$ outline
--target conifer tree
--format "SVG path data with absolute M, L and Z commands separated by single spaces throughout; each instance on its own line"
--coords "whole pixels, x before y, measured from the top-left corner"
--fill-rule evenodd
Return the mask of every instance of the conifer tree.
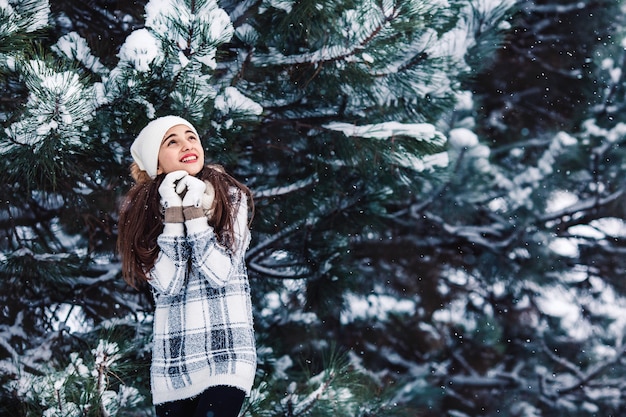
M 0 39 L 6 40 L 0 50 L 2 83 L 13 100 L 2 103 L 3 127 L 0 138 L 3 237 L 0 270 L 4 318 L 0 330 L 3 407 L 7 412 L 34 415 L 123 415 L 130 406 L 149 414 L 146 369 L 151 308 L 149 294 L 136 294 L 122 283 L 114 246 L 117 203 L 130 184 L 128 147 L 141 127 L 154 117 L 174 112 L 193 121 L 203 139 L 209 160 L 220 163 L 254 190 L 257 208 L 248 263 L 255 290 L 260 353 L 259 382 L 245 413 L 251 415 L 336 415 L 399 415 L 401 407 L 416 408 L 402 398 L 403 390 L 388 390 L 385 381 L 367 371 L 370 364 L 357 354 L 340 352 L 368 341 L 342 340 L 336 349 L 327 343 L 342 333 L 341 317 L 351 293 L 366 292 L 376 286 L 368 282 L 367 259 L 376 252 L 362 250 L 369 244 L 393 237 L 390 228 L 419 196 L 436 191 L 439 174 L 447 165 L 444 128 L 469 67 L 464 55 L 471 49 L 475 57 L 491 50 L 484 43 L 506 15 L 509 2 L 493 5 L 460 0 L 446 2 L 400 1 L 243 1 L 186 0 L 146 2 L 144 13 L 119 19 L 132 22 L 114 57 L 97 55 L 93 33 L 98 27 L 62 26 L 63 16 L 50 14 L 50 5 L 44 0 L 15 0 L 0 4 Z M 294 360 L 308 364 L 303 370 Z
M 512 20 L 512 33 L 534 33 L 557 44 L 573 41 L 548 35 L 562 30 L 561 22 L 586 16 L 590 31 L 603 36 L 584 38 L 587 57 L 562 74 L 554 88 L 565 89 L 569 79 L 570 97 L 587 97 L 573 109 L 571 101 L 560 107 L 549 101 L 545 107 L 508 106 L 518 97 L 498 94 L 502 85 L 514 84 L 532 68 L 524 66 L 516 72 L 511 61 L 502 60 L 485 69 L 489 83 L 482 77 L 468 80 L 468 89 L 482 93 L 459 101 L 448 136 L 449 174 L 445 182 L 420 195 L 412 205 L 397 210 L 391 239 L 385 240 L 374 265 L 367 264 L 358 273 L 372 279 L 383 270 L 390 285 L 369 298 L 370 305 L 385 313 L 378 305 L 386 296 L 402 298 L 409 314 L 397 310 L 389 326 L 372 326 L 373 313 L 356 316 L 344 330 L 348 334 L 367 334 L 363 357 L 377 364 L 381 375 L 388 375 L 390 368 L 406 378 L 401 398 L 433 411 L 432 415 L 485 416 L 619 415 L 624 409 L 618 376 L 623 373 L 623 241 L 624 232 L 623 193 L 623 32 L 618 3 L 602 3 L 602 13 L 594 13 L 599 3 L 523 3 Z M 532 66 L 553 68 L 563 50 L 536 45 L 545 61 L 536 59 Z M 530 98 L 539 91 L 535 84 L 519 85 L 519 97 Z M 581 112 L 585 115 L 559 124 L 560 115 Z M 363 242 L 358 252 L 371 255 L 373 242 Z M 597 86 L 590 94 L 581 86 Z M 528 114 L 539 120 L 535 123 L 528 123 Z M 495 110 L 490 106 L 497 101 L 503 106 Z M 483 119 L 485 107 L 493 111 Z M 490 94 L 484 92 L 493 85 L 495 91 Z

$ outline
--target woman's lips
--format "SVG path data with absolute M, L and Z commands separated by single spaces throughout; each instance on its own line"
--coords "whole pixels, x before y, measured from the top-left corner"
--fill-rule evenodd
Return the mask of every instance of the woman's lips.
M 189 163 L 194 162 L 198 160 L 198 156 L 194 154 L 185 154 L 180 160 L 180 162 L 187 163 Z

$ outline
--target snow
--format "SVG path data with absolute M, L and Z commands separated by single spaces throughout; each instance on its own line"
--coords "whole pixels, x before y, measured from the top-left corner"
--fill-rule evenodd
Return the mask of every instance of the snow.
M 408 299 L 398 299 L 397 297 L 383 294 L 371 294 L 366 297 L 362 297 L 354 294 L 346 294 L 345 299 L 348 306 L 341 314 L 340 320 L 342 324 L 348 324 L 357 320 L 369 320 L 373 319 L 381 321 L 387 320 L 391 314 L 404 314 L 411 315 L 415 313 L 416 309 L 416 301 Z
M 567 231 L 570 237 L 564 238 L 554 237 L 549 244 L 550 249 L 559 255 L 574 258 L 579 257 L 579 244 L 585 243 L 587 239 L 599 240 L 610 238 L 617 238 L 626 236 L 626 223 L 623 219 L 612 217 L 608 217 L 591 221 L 589 224 L 582 224 L 569 227 Z M 573 212 L 579 203 L 578 197 L 574 194 L 564 190 L 556 190 L 550 197 L 546 209 L 546 213 L 557 213 L 569 210 Z
M 187 66 L 187 59 L 191 58 L 196 60 L 211 69 L 215 69 L 217 65 L 215 58 L 216 49 L 219 44 L 227 42 L 231 39 L 234 31 L 230 18 L 224 10 L 218 7 L 217 2 L 210 0 L 203 2 L 194 3 L 194 9 L 182 7 L 173 1 L 167 0 L 150 0 L 145 8 L 146 15 L 146 27 L 165 39 L 171 39 L 179 50 L 177 54 L 182 68 Z M 173 32 L 169 20 L 181 21 L 182 25 Z
M 119 352 L 120 351 L 119 347 L 117 343 L 103 340 L 99 340 L 98 346 L 91 351 L 95 359 L 95 366 L 92 372 L 93 376 L 99 376 L 99 369 L 103 368 L 110 368 L 121 356 Z
M 456 92 L 455 96 L 456 98 L 455 111 L 459 112 L 462 111 L 472 111 L 474 106 L 473 94 L 469 91 Z
M 57 331 L 64 329 L 66 329 L 73 333 L 82 333 L 87 332 L 92 328 L 92 324 L 90 321 L 86 321 L 81 307 L 67 303 L 63 303 L 58 305 L 51 305 L 49 310 L 55 310 L 56 321 L 53 317 L 51 321 L 53 329 Z
M 430 142 L 436 145 L 442 146 L 446 140 L 445 136 L 437 130 L 432 124 L 424 123 L 412 123 L 387 122 L 376 124 L 371 124 L 358 126 L 353 124 L 340 122 L 334 122 L 324 125 L 324 127 L 331 130 L 342 132 L 348 137 L 352 137 L 369 138 L 377 140 L 391 140 L 396 136 L 409 136 L 419 141 Z M 392 162 L 404 167 L 412 169 L 419 172 L 436 167 L 445 167 L 448 163 L 448 156 L 446 152 L 442 152 L 432 155 L 418 156 L 409 152 L 405 152 L 403 147 L 399 146 L 391 158 Z
M 580 278 L 587 281 L 591 288 L 590 291 L 581 290 L 576 287 L 569 287 L 568 282 L 576 283 L 582 279 L 568 280 L 567 273 L 562 277 L 561 282 L 550 287 L 546 286 L 538 289 L 539 296 L 535 300 L 542 313 L 560 319 L 564 330 L 571 339 L 580 341 L 591 340 L 599 334 L 600 330 L 595 327 L 594 318 L 601 317 L 605 318 L 608 322 L 600 332 L 611 340 L 622 340 L 626 334 L 626 301 L 608 284 L 602 278 L 590 276 L 584 271 L 580 271 Z M 593 349 L 597 349 L 598 353 L 603 352 L 611 357 L 615 352 L 602 343 L 593 343 Z
M 409 136 L 421 141 L 427 141 L 437 145 L 443 145 L 446 140 L 444 135 L 436 130 L 434 125 L 426 123 L 412 123 L 388 122 L 358 126 L 350 123 L 334 122 L 323 126 L 328 129 L 342 132 L 349 137 L 358 137 L 380 139 L 388 139 L 400 135 Z
M 0 152 L 6 152 L 14 146 L 25 145 L 31 146 L 34 152 L 38 152 L 50 133 L 62 131 L 63 140 L 68 147 L 82 147 L 82 131 L 85 122 L 93 117 L 92 111 L 94 107 L 89 106 L 89 97 L 93 96 L 91 89 L 83 84 L 78 73 L 70 71 L 58 72 L 39 60 L 31 60 L 22 65 L 22 70 L 26 75 L 26 83 L 31 91 L 28 99 L 29 117 L 22 118 L 5 129 L 5 133 L 14 142 L 6 141 L 1 148 Z
M 593 297 L 587 294 L 586 304 L 591 312 L 599 316 L 608 317 L 611 321 L 606 328 L 608 336 L 617 342 L 617 348 L 626 335 L 626 300 L 600 277 L 590 277 L 589 282 L 594 292 L 599 295 L 597 299 L 591 298 Z M 599 345 L 597 349 L 603 349 Z
M 10 4 L 8 0 L 0 0 L 0 9 L 5 15 L 10 17 L 4 22 L 4 27 L 0 27 L 0 32 L 7 34 L 18 31 L 21 27 L 17 23 L 18 19 L 22 19 L 26 14 L 28 17 L 28 22 L 25 28 L 25 32 L 33 32 L 44 28 L 48 26 L 48 20 L 51 12 L 48 0 L 43 0 L 36 2 L 28 2 L 25 4 L 17 3 L 13 3 L 14 7 Z M 21 9 L 20 8 L 28 5 L 28 9 L 26 10 L 20 16 Z
M 290 13 L 296 0 L 264 0 L 259 8 L 264 9 L 274 8 L 285 11 L 286 13 Z
M 152 64 L 158 61 L 161 53 L 156 40 L 152 34 L 146 29 L 140 29 L 133 32 L 127 37 L 118 54 L 120 61 L 127 62 L 139 72 L 147 72 Z
M 75 32 L 71 32 L 61 37 L 53 47 L 53 50 L 68 57 L 68 58 L 77 60 L 96 73 L 107 73 L 107 68 L 100 62 L 99 58 L 92 55 L 91 50 L 87 43 L 87 41 Z
M 226 87 L 223 93 L 216 98 L 214 104 L 215 108 L 225 114 L 238 113 L 236 114 L 256 116 L 261 114 L 263 110 L 262 106 L 245 96 L 234 87 Z
M 549 248 L 555 253 L 561 256 L 573 258 L 577 257 L 579 254 L 578 245 L 576 240 L 569 238 L 554 238 L 549 244 Z
M 254 195 L 255 199 L 267 197 L 274 197 L 289 194 L 309 187 L 318 182 L 319 178 L 316 173 L 309 177 L 290 183 L 284 186 L 280 186 L 275 188 L 267 188 L 259 187 L 254 190 Z M 277 258 L 289 256 L 286 252 L 280 250 L 273 253 L 271 256 Z
M 144 399 L 136 388 L 120 384 L 117 392 L 108 389 L 115 384 L 112 379 L 115 374 L 114 369 L 121 357 L 118 345 L 104 340 L 99 340 L 97 347 L 91 351 L 92 357 L 86 360 L 75 352 L 69 354 L 69 363 L 64 370 L 56 371 L 45 368 L 37 375 L 24 372 L 17 379 L 8 383 L 20 397 L 35 401 L 45 410 L 42 415 L 51 417 L 84 415 L 87 410 L 88 404 L 77 405 L 69 400 L 63 387 L 70 383 L 78 390 L 86 390 L 93 382 L 92 378 L 98 381 L 97 387 L 101 390 L 97 393 L 102 399 L 102 407 L 101 412 L 105 415 L 115 415 L 121 407 L 131 407 L 136 405 Z
M 247 23 L 244 23 L 236 28 L 235 35 L 240 39 L 246 43 L 255 44 L 258 39 L 259 34 L 253 26 Z
M 478 136 L 473 132 L 468 129 L 462 128 L 457 128 L 451 130 L 448 135 L 448 142 L 451 147 L 457 149 L 463 149 L 475 147 L 478 143 Z
M 594 119 L 589 119 L 583 122 L 583 127 L 588 135 L 602 138 L 606 140 L 611 143 L 615 143 L 622 139 L 626 134 L 626 123 L 618 123 L 610 129 L 608 129 L 598 126 Z
M 488 173 L 492 172 L 492 166 L 489 160 L 491 152 L 488 146 L 480 144 L 478 136 L 468 128 L 463 127 L 451 129 L 448 135 L 449 150 L 451 159 L 456 160 L 462 155 L 467 159 L 477 172 L 482 173 Z M 492 203 L 494 209 L 498 204 Z M 501 182 L 502 186 L 507 182 Z
M 573 235 L 593 239 L 601 239 L 606 238 L 606 234 L 595 228 L 584 225 L 577 225 L 569 228 L 568 232 Z M 623 229 L 623 223 L 622 226 Z
M 437 154 L 421 156 L 416 156 L 407 152 L 403 153 L 397 152 L 392 160 L 399 165 L 413 170 L 417 172 L 432 170 L 438 168 L 443 168 L 448 166 L 449 162 L 448 153 L 444 152 L 437 153 Z
M 544 288 L 541 296 L 536 298 L 536 302 L 543 313 L 551 316 L 560 318 L 565 328 L 569 329 L 569 336 L 578 340 L 584 340 L 590 336 L 590 326 L 583 321 L 581 308 L 578 302 L 570 292 L 565 290 L 560 286 L 555 286 L 550 288 Z
M 48 22 L 49 16 L 51 12 L 48 0 L 44 0 L 39 2 L 35 4 L 33 8 L 29 10 L 31 18 L 31 22 L 27 28 L 27 32 L 32 32 L 44 28 L 48 26 Z
M 292 358 L 288 355 L 284 355 L 279 358 L 275 360 L 274 365 L 275 373 L 275 377 L 279 379 L 288 379 L 289 377 L 286 371 L 294 365 Z
M 234 32 L 232 24 L 228 15 L 223 9 L 217 8 L 217 4 L 215 3 L 216 8 L 211 10 L 208 14 L 203 13 L 199 10 L 198 17 L 198 24 L 201 26 L 205 25 L 210 28 L 208 40 L 217 43 L 224 43 L 230 40 Z
M 511 408 L 511 412 L 515 415 L 526 417 L 543 417 L 543 411 L 530 403 L 522 400 L 523 401 L 514 402 Z
M 167 20 L 168 16 L 172 16 L 175 9 L 175 4 L 170 0 L 150 0 L 145 7 L 145 25 L 152 28 L 159 33 L 167 33 L 168 29 Z
M 626 222 L 624 219 L 615 217 L 605 217 L 605 218 L 594 220 L 590 222 L 590 226 L 599 232 L 599 236 L 605 237 L 616 238 L 622 238 L 626 237 Z
M 546 208 L 546 212 L 550 213 L 553 212 L 559 212 L 567 207 L 571 206 L 579 201 L 577 196 L 573 193 L 569 192 L 565 190 L 557 190 L 552 193 L 548 200 Z

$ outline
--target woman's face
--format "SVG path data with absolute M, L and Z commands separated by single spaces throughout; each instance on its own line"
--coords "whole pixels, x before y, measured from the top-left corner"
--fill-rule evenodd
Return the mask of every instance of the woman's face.
M 179 170 L 185 170 L 191 175 L 196 175 L 204 167 L 204 152 L 200 140 L 189 127 L 181 124 L 169 129 L 164 136 L 159 149 L 157 174 L 168 173 Z

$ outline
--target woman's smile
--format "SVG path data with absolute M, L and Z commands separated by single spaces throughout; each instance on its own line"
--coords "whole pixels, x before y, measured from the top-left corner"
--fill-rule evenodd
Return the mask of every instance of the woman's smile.
M 196 154 L 185 154 L 180 160 L 180 162 L 187 163 L 192 163 L 196 161 L 197 161 L 198 158 Z

